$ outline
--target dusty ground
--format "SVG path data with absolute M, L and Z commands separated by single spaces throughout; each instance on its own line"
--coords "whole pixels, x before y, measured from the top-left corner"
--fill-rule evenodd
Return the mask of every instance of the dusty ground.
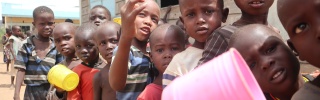
M 4 53 L 0 52 L 0 100 L 13 100 L 14 90 L 14 88 L 10 89 L 11 79 L 11 77 L 8 73 L 7 75 L 6 68 L 6 64 L 3 63 L 3 54 Z M 24 90 L 25 92 L 25 86 L 22 86 L 20 92 L 21 90 L 20 94 L 20 98 L 23 100 Z
M 4 64 L 2 58 L 3 60 L 3 54 L 4 53 L 0 52 L 0 100 L 11 100 L 13 99 L 14 89 L 10 89 L 10 78 L 11 76 L 7 74 L 6 69 L 6 64 Z M 316 70 L 317 69 L 319 68 L 316 68 L 309 64 L 305 62 L 301 62 L 301 73 L 309 73 Z M 24 92 L 25 88 L 25 86 L 22 86 L 20 92 L 21 90 L 20 94 L 20 98 L 23 99 Z

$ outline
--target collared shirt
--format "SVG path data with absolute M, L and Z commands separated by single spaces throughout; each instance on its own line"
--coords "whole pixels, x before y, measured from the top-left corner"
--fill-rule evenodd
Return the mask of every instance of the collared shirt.
M 203 50 L 198 48 L 192 47 L 193 46 L 189 47 L 185 50 L 175 55 L 170 63 L 164 72 L 163 75 L 162 83 L 163 87 L 164 88 L 171 83 L 174 79 L 178 77 L 186 74 L 193 70 L 197 65 L 199 60 L 202 56 L 202 54 Z
M 125 89 L 124 89 L 121 91 L 117 91 L 117 99 L 120 100 L 136 100 L 137 98 L 140 94 L 145 88 L 149 83 L 151 83 L 152 76 L 149 75 L 150 69 L 151 69 L 149 65 L 150 65 L 150 58 L 147 56 L 142 52 L 140 50 L 133 46 L 131 46 L 130 49 L 128 65 L 128 71 Z M 116 54 L 118 48 L 117 47 L 114 51 L 114 54 Z
M 47 75 L 51 67 L 52 67 L 57 64 L 63 60 L 63 56 L 57 52 L 54 42 L 51 43 L 50 49 L 45 58 L 41 59 L 37 56 L 35 49 L 35 46 L 32 40 L 36 37 L 35 36 L 31 36 L 22 42 L 22 45 L 18 52 L 14 66 L 16 68 L 20 68 L 25 69 L 25 76 L 24 80 L 25 84 L 32 86 L 37 86 L 46 83 L 48 83 L 47 79 Z M 51 42 L 52 41 L 54 40 L 50 38 Z

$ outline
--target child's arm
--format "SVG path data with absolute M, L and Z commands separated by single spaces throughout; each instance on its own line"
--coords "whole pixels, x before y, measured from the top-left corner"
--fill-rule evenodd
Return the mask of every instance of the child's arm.
M 27 67 L 26 64 L 28 61 L 28 56 L 24 46 L 20 48 L 17 55 L 14 65 L 14 68 L 17 68 L 18 70 L 16 77 L 16 85 L 14 95 L 14 100 L 20 100 L 20 89 L 25 76 L 25 72 Z
M 4 34 L 2 37 L 2 41 L 1 41 L 4 46 L 7 42 L 7 38 Z
M 18 70 L 16 77 L 16 85 L 14 95 L 14 100 L 20 100 L 20 92 L 21 86 L 25 76 L 25 70 L 21 68 L 19 69 Z
M 95 74 L 93 81 L 93 86 L 94 100 L 101 100 L 102 98 L 102 94 L 101 81 L 100 72 L 96 73 L 98 74 Z M 106 95 L 105 93 L 104 95 Z
M 10 39 L 9 42 L 9 49 L 12 55 L 14 61 L 16 58 L 16 56 L 13 50 L 13 44 L 14 40 L 12 39 Z
M 146 3 L 145 4 L 141 5 L 136 4 L 139 2 L 143 2 L 145 0 L 128 0 L 125 4 L 121 9 L 121 21 L 122 26 L 121 30 L 122 34 L 120 38 L 120 40 L 117 53 L 116 54 L 113 62 L 110 69 L 109 80 L 111 88 L 115 90 L 116 91 L 122 90 L 125 86 L 127 77 L 128 65 L 129 54 L 130 50 L 131 42 L 135 35 L 137 30 L 134 23 L 136 17 L 139 12 L 143 10 L 144 7 L 145 9 Z

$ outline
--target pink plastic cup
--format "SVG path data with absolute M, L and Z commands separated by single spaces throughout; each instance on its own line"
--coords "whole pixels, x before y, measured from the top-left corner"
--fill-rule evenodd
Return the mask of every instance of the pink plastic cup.
M 162 94 L 162 100 L 265 100 L 265 98 L 262 91 L 248 66 L 236 49 L 231 48 L 229 51 L 200 66 L 196 69 L 189 73 L 176 79 L 169 85 L 165 88 Z

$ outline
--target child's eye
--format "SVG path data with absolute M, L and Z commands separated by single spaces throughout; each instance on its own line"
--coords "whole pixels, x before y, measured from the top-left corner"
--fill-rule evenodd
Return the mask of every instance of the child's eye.
M 158 19 L 156 18 L 152 18 L 152 20 L 154 23 L 158 23 Z
M 254 68 L 256 64 L 256 62 L 253 62 L 249 64 L 250 69 Z
M 164 52 L 163 51 L 163 49 L 157 49 L 156 51 L 160 53 Z
M 215 11 L 211 10 L 206 10 L 205 13 L 207 14 L 211 14 Z
M 139 13 L 138 16 L 143 17 L 147 16 L 143 13 Z
M 116 40 L 112 39 L 114 40 L 109 41 L 114 44 L 118 43 L 118 40 Z
M 65 40 L 70 40 L 72 38 L 70 37 L 65 37 Z
M 98 18 L 101 20 L 107 19 L 104 17 L 100 16 Z
M 80 46 L 78 45 L 76 45 L 76 48 L 80 48 Z
M 301 33 L 303 31 L 307 28 L 307 24 L 305 23 L 301 23 L 296 26 L 295 27 L 294 32 L 297 34 Z
M 171 50 L 175 51 L 179 49 L 178 47 L 175 47 L 171 48 Z
M 194 17 L 196 15 L 194 13 L 190 13 L 185 16 L 189 17 Z
M 103 46 L 107 43 L 103 41 L 103 42 L 100 43 L 101 46 Z
M 276 46 L 274 46 L 270 47 L 268 50 L 267 48 L 266 54 L 269 54 L 274 52 L 276 48 Z

